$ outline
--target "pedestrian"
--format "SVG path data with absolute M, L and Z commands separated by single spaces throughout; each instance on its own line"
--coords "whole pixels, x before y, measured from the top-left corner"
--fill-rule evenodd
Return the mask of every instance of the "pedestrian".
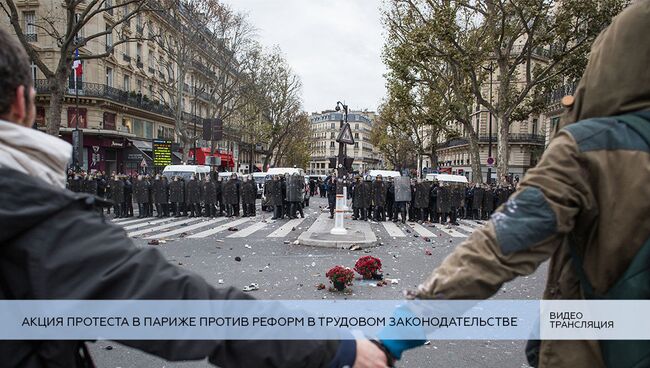
M 72 156 L 72 146 L 58 138 L 31 128 L 35 117 L 35 93 L 29 59 L 25 51 L 12 36 L 0 29 L 0 148 L 0 279 L 0 300 L 14 299 L 33 300 L 200 300 L 253 299 L 248 295 L 233 288 L 215 288 L 198 275 L 169 263 L 161 252 L 153 247 L 137 247 L 122 228 L 106 221 L 94 208 L 99 202 L 94 197 L 65 190 L 65 169 Z M 365 339 L 292 341 L 288 340 L 258 341 L 234 340 L 140 340 L 126 339 L 120 343 L 160 357 L 178 361 L 207 359 L 210 363 L 220 367 L 257 367 L 261 368 L 303 366 L 307 368 L 386 367 L 386 355 L 373 343 Z M 3 367 L 94 367 L 85 340 L 17 340 L 0 342 Z M 114 315 L 115 311 L 106 310 L 106 315 Z
M 329 210 L 330 214 L 330 219 L 333 219 L 334 217 L 336 206 L 336 198 L 337 192 L 336 188 L 337 184 L 337 177 L 332 174 L 326 180 L 325 192 L 327 193 L 328 205 Z
M 122 206 L 125 210 L 125 217 L 134 217 L 133 198 L 133 181 L 130 176 L 125 175 L 121 175 L 121 179 L 123 182 L 123 186 L 122 186 L 124 193 L 122 197 L 123 199 L 123 204 Z
M 650 299 L 650 274 L 647 266 L 650 262 L 650 185 L 650 94 L 650 44 L 646 41 L 650 30 L 650 1 L 638 1 L 624 9 L 597 38 L 592 47 L 586 69 L 574 95 L 565 97 L 563 103 L 567 110 L 561 118 L 556 131 L 539 163 L 528 171 L 521 181 L 519 189 L 491 218 L 489 226 L 483 226 L 454 250 L 410 296 L 422 299 L 483 299 L 492 297 L 506 283 L 517 277 L 530 275 L 550 259 L 543 298 L 555 300 L 606 299 Z M 599 340 L 574 339 L 531 341 L 526 348 L 530 366 L 543 368 L 598 367 L 647 367 L 650 360 L 650 340 Z M 387 347 L 395 357 L 401 354 L 399 341 L 387 341 Z M 631 265 L 644 265 L 637 269 Z
M 300 175 L 297 172 L 292 174 L 287 177 L 286 190 L 286 197 L 289 207 L 288 218 L 297 218 L 296 211 L 300 214 L 301 218 L 304 218 L 304 214 L 302 209 L 302 205 L 304 201 L 304 177 Z

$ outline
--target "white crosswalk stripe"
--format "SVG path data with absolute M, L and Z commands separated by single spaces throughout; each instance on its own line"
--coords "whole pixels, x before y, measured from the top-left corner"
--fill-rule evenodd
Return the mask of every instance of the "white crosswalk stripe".
M 435 228 L 453 237 L 467 237 L 467 235 L 461 233 L 453 229 L 454 228 L 448 229 L 445 225 L 437 224 L 433 224 Z
M 131 230 L 139 228 L 141 228 L 153 225 L 164 222 L 172 221 L 174 219 L 170 218 L 163 218 L 165 219 L 160 219 L 152 220 L 154 219 L 149 219 L 149 221 L 140 223 L 132 224 L 124 227 L 125 230 Z M 124 224 L 116 224 L 121 226 Z
M 266 237 L 283 237 L 287 235 L 291 232 L 293 228 L 299 225 L 307 216 L 305 218 L 301 218 L 293 219 L 289 221 L 273 232 Z
M 149 218 L 142 218 L 138 219 L 128 218 L 124 218 L 120 219 L 113 219 L 112 222 L 116 224 L 122 225 L 135 224 L 133 223 L 143 222 L 151 219 Z
M 266 228 L 267 224 L 263 222 L 258 222 L 242 230 L 236 232 L 226 237 L 231 238 L 241 238 L 246 237 L 260 230 Z
M 248 218 L 242 218 L 237 220 L 229 222 L 211 229 L 191 235 L 186 238 L 204 238 L 218 233 L 228 229 L 228 228 L 236 226 L 244 223 L 250 220 Z
M 225 218 L 219 218 L 205 221 L 194 224 L 165 232 L 148 236 L 146 239 L 161 238 L 167 238 L 167 237 L 202 228 L 225 220 Z
M 404 232 L 394 223 L 390 221 L 383 221 L 382 224 L 385 229 L 391 237 L 404 237 L 406 236 Z
M 128 233 L 128 236 L 133 237 L 131 236 L 136 236 L 150 233 L 161 230 L 168 229 L 175 226 L 179 226 L 185 224 L 198 221 L 200 218 L 191 218 L 187 219 L 183 219 L 162 225 L 151 228 L 136 231 Z
M 409 226 L 413 228 L 413 230 L 417 232 L 420 236 L 425 237 L 438 237 L 434 233 L 430 231 L 423 226 L 417 223 L 409 223 Z

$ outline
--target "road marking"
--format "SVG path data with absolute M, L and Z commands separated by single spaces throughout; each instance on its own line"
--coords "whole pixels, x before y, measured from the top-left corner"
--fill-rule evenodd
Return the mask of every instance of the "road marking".
M 394 223 L 390 221 L 383 221 L 382 224 L 383 226 L 391 237 L 404 237 L 406 236 L 402 230 Z
M 262 222 L 258 222 L 240 231 L 238 231 L 231 235 L 227 236 L 229 238 L 242 238 L 250 235 L 257 231 L 262 229 L 266 227 L 266 223 Z
M 197 218 L 191 218 L 189 219 L 184 219 L 176 221 L 162 225 L 147 229 L 139 230 L 134 232 L 128 233 L 128 237 L 136 236 L 153 232 L 170 228 L 172 227 L 181 225 L 197 221 L 199 219 Z
M 126 230 L 130 230 L 144 227 L 164 222 L 171 221 L 174 219 L 170 218 L 163 218 L 165 219 L 161 219 L 153 220 L 149 219 L 149 221 L 141 223 L 138 223 L 122 227 Z M 121 226 L 124 224 L 117 224 Z
M 417 223 L 410 223 L 409 226 L 411 226 L 420 236 L 425 237 L 437 237 L 437 235 L 436 235 L 427 229 L 423 226 Z
M 291 232 L 293 228 L 299 225 L 307 216 L 305 218 L 301 218 L 293 219 L 289 221 L 267 236 L 268 237 L 283 237 L 287 235 Z
M 219 218 L 201 222 L 192 225 L 173 230 L 158 234 L 155 234 L 148 237 L 145 239 L 161 238 L 165 238 L 169 236 L 180 234 L 182 233 L 211 225 L 225 220 L 225 218 Z
M 134 219 L 130 218 L 123 218 L 121 219 L 113 219 L 112 222 L 116 224 L 123 225 L 132 224 L 146 221 L 151 219 L 149 218 Z
M 453 237 L 466 237 L 468 236 L 452 229 L 450 229 L 446 228 L 446 225 L 434 224 L 435 228 L 446 233 L 447 234 Z
M 233 227 L 246 222 L 249 221 L 249 218 L 242 218 L 237 220 L 229 222 L 214 228 L 201 232 L 189 236 L 186 238 L 204 238 L 211 235 L 221 232 L 228 229 L 228 228 Z

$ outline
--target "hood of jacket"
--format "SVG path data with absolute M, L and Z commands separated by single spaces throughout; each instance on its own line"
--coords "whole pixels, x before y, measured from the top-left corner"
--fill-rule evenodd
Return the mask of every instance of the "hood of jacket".
M 0 244 L 7 242 L 13 238 L 45 221 L 76 201 L 87 196 L 77 194 L 48 184 L 39 178 L 28 175 L 16 170 L 4 168 L 0 168 Z
M 0 167 L 10 168 L 32 176 L 38 177 L 47 183 L 61 188 L 65 188 L 65 172 L 67 164 L 70 160 L 72 151 L 70 144 L 60 139 L 31 128 L 27 128 L 11 122 L 0 120 Z
M 637 111 L 650 109 L 650 44 L 647 39 L 650 32 L 650 1 L 639 1 L 627 8 L 614 18 L 612 22 L 597 38 L 592 46 L 586 69 L 576 89 L 573 104 L 562 117 L 558 129 L 575 122 L 586 119 L 600 117 L 614 116 Z

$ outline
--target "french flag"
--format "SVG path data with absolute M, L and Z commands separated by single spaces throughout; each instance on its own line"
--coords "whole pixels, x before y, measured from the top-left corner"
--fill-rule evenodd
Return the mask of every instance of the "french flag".
M 79 61 L 79 53 L 77 48 L 75 51 L 74 57 L 74 61 L 73 63 L 72 68 L 75 72 L 75 76 L 80 77 L 81 77 L 83 73 L 82 68 L 82 63 L 80 59 Z

